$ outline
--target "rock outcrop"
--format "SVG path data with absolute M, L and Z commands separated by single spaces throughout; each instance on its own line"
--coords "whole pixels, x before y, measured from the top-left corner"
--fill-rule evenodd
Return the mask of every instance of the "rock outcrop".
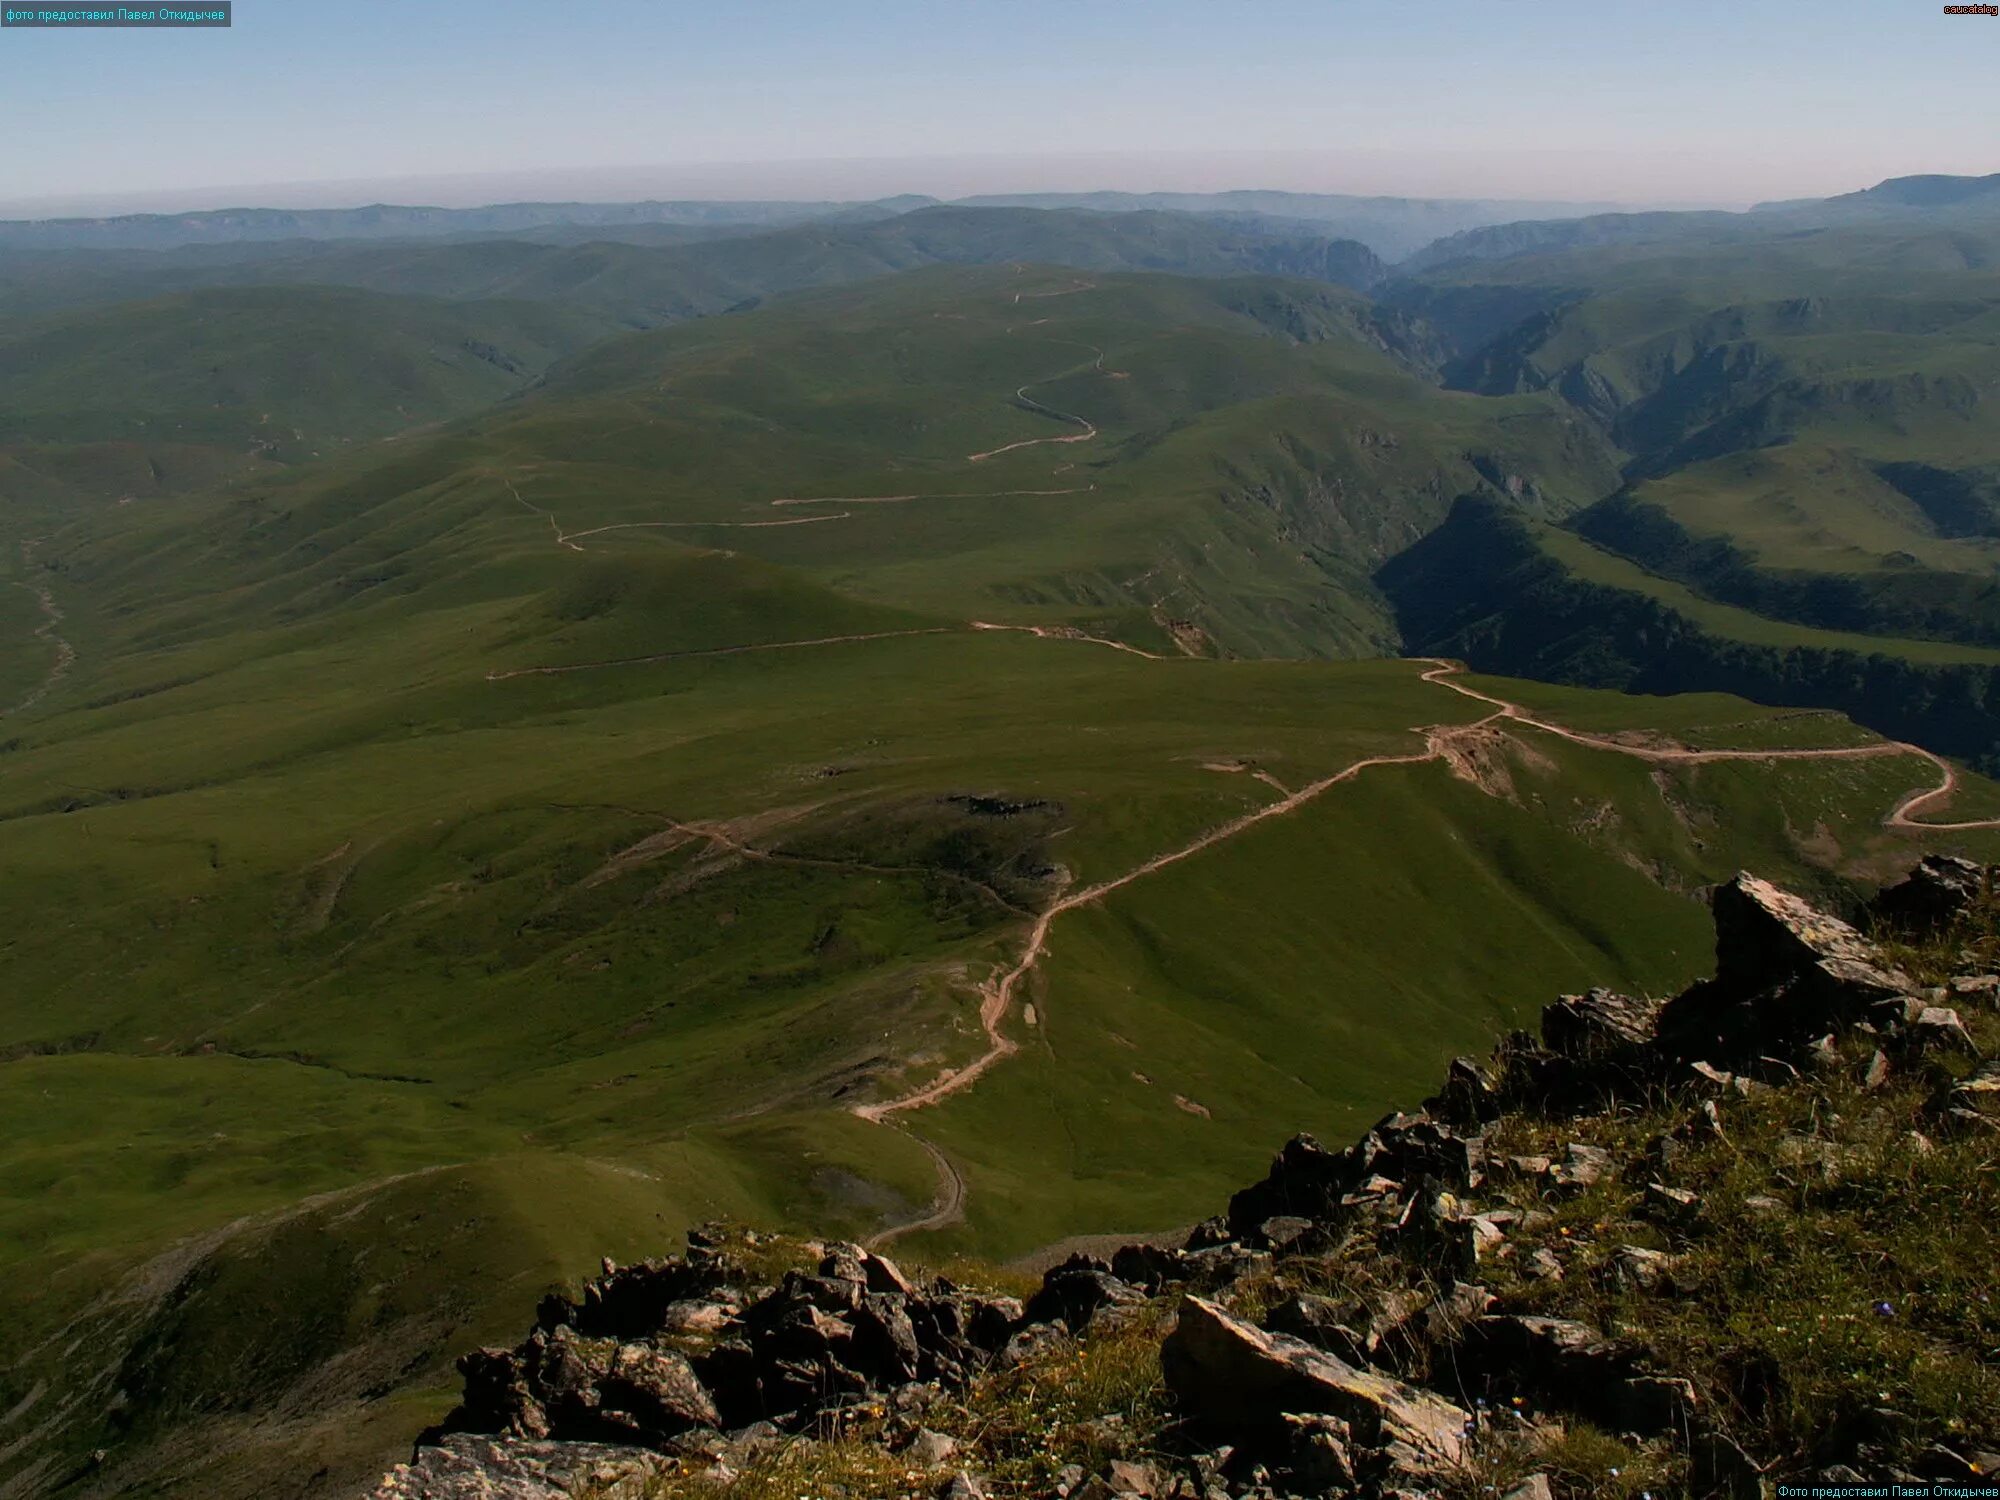
M 1549 1004 L 1537 1035 L 1509 1035 L 1486 1064 L 1460 1057 L 1422 1111 L 1391 1113 L 1342 1150 L 1300 1135 L 1178 1249 L 1133 1244 L 1106 1260 L 1078 1255 L 1050 1270 L 1026 1303 L 908 1276 L 890 1259 L 839 1243 L 760 1285 L 758 1236 L 693 1233 L 687 1254 L 604 1272 L 575 1298 L 549 1298 L 522 1345 L 467 1354 L 463 1404 L 376 1493 L 376 1500 L 547 1500 L 574 1484 L 637 1485 L 661 1462 L 720 1473 L 784 1434 L 828 1434 L 856 1411 L 890 1412 L 902 1459 L 936 1475 L 935 1494 L 987 1494 L 976 1472 L 951 1470 L 964 1445 L 922 1423 L 993 1376 L 1065 1359 L 1091 1340 L 1131 1326 L 1165 1328 L 1158 1360 L 1177 1418 L 1172 1447 L 1062 1471 L 1053 1494 L 1224 1500 L 1308 1495 L 1417 1500 L 1459 1485 L 1496 1421 L 1519 1435 L 1558 1431 L 1571 1420 L 1674 1446 L 1695 1495 L 1759 1495 L 1771 1460 L 1748 1453 L 1698 1384 L 1620 1323 L 1546 1314 L 1546 1302 L 1496 1299 L 1487 1279 L 1504 1263 L 1513 1286 L 1556 1287 L 1574 1273 L 1625 1297 L 1674 1297 L 1709 1207 L 1676 1178 L 1683 1157 L 1704 1143 L 1728 1146 L 1728 1113 L 1793 1080 L 1847 1068 L 1864 1092 L 1918 1069 L 1938 1078 L 1926 1130 L 2000 1131 L 2000 1064 L 1982 1059 L 1954 1005 L 1993 1007 L 2000 980 L 1975 974 L 1926 992 L 1852 926 L 1757 878 L 1742 874 L 1715 890 L 1716 974 L 1667 1002 L 1595 990 Z M 1977 867 L 1930 859 L 1880 903 L 1924 925 L 1953 921 L 1985 887 Z M 1558 1238 L 1517 1254 L 1516 1239 L 1614 1191 L 1628 1207 L 1624 1229 L 1653 1245 L 1610 1239 L 1585 1267 Z M 1829 1439 L 1801 1473 L 1822 1481 L 1900 1478 L 1868 1419 Z M 1635 1155 L 1587 1140 L 1589 1122 L 1639 1096 L 1659 1101 L 1680 1121 Z M 1839 1151 L 1803 1135 L 1776 1143 L 1793 1178 L 1841 1171 Z M 1945 1477 L 1977 1472 L 1991 1457 L 1942 1432 L 1925 1461 Z M 1255 1321 L 1228 1305 L 1235 1287 L 1289 1286 Z M 1496 1488 L 1524 1499 L 1557 1493 L 1539 1472 Z M 1540 1131 L 1534 1152 L 1499 1144 L 1524 1119 Z M 1784 1213 L 1780 1199 L 1751 1195 L 1744 1214 Z

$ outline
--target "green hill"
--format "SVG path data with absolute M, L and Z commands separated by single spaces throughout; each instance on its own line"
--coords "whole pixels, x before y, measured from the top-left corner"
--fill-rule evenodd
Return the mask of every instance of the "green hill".
M 1392 354 L 1395 326 L 1349 292 L 1261 279 L 1095 278 L 1046 269 L 938 269 L 608 343 L 555 370 L 532 396 L 444 432 L 244 492 L 232 503 L 110 528 L 66 565 L 127 608 L 151 645 L 351 604 L 403 608 L 489 597 L 562 567 L 578 545 L 642 553 L 669 546 L 718 547 L 792 568 L 860 600 L 954 618 L 1089 626 L 1160 645 L 1175 620 L 1196 648 L 1250 654 L 1361 654 L 1394 640 L 1368 570 L 1442 515 L 1451 494 L 1490 481 L 1555 514 L 1575 508 L 1611 482 L 1599 446 L 1541 397 L 1493 401 L 1437 391 Z
M 1369 574 L 1475 491 L 1507 515 L 1563 517 L 1617 485 L 1605 438 L 1554 395 L 1442 391 L 1396 317 L 1325 283 L 942 266 L 607 342 L 554 365 L 537 388 L 475 415 L 218 489 L 12 530 L 0 681 L 40 694 L 0 722 L 0 1067 L 7 1071 L 1 1304 L 16 1335 L 0 1370 L 0 1487 L 68 1495 L 347 1495 L 449 1399 L 451 1352 L 524 1321 L 547 1285 L 720 1213 L 856 1236 L 900 1231 L 919 1255 L 1016 1255 L 1076 1234 L 1169 1228 L 1202 1213 L 1290 1128 L 1347 1132 L 1564 986 L 1675 987 L 1708 964 L 1698 889 L 1744 864 L 1835 894 L 1904 865 L 1912 841 L 1997 853 L 1990 832 L 1921 834 L 1883 822 L 1937 767 L 1837 722 L 1717 697 L 1653 702 L 1456 677 L 1422 662 L 1326 660 L 1390 647 L 1395 628 Z M 1656 763 L 1634 749 L 1677 740 L 1749 757 Z M 1990 808 L 2000 789 L 1969 777 L 1954 807 Z
M 135 441 L 253 448 L 281 459 L 315 456 L 326 446 L 361 441 L 486 407 L 521 388 L 552 361 L 606 335 L 612 326 L 585 314 L 540 305 L 448 302 L 323 288 L 229 288 L 87 309 L 0 328 L 0 441 L 74 444 Z
M 563 302 L 641 328 L 717 313 L 777 293 L 875 278 L 930 265 L 1044 263 L 1098 270 L 1152 270 L 1194 275 L 1285 274 L 1359 287 L 1378 281 L 1385 268 L 1367 247 L 1308 225 L 1246 226 L 1180 213 L 937 207 L 879 220 L 837 220 L 655 244 L 650 233 L 623 242 L 612 229 L 593 241 L 486 238 L 440 242 L 279 241 L 148 253 L 0 251 L 0 311 L 28 312 L 212 286 L 339 285 L 404 295 Z
M 1618 455 L 1624 483 L 1565 523 L 1589 546 L 1552 533 L 1504 544 L 1521 569 L 1492 571 L 1474 560 L 1489 538 L 1484 520 L 1407 561 L 1394 584 L 1412 643 L 1481 638 L 1486 661 L 1525 671 L 1532 660 L 1572 681 L 1737 690 L 1775 702 L 1824 704 L 1958 753 L 1986 755 L 2000 739 L 1983 684 L 1953 666 L 2000 642 L 2000 590 L 1988 490 L 1999 458 L 1989 396 L 2000 367 L 2000 239 L 1990 224 L 1909 218 L 1822 228 L 1776 212 L 1708 226 L 1676 216 L 1656 233 L 1593 246 L 1564 228 L 1564 249 L 1436 263 L 1386 290 L 1387 299 L 1427 325 L 1445 351 L 1446 384 L 1486 393 L 1550 393 L 1596 428 Z M 1414 579 L 1434 574 L 1466 585 L 1442 600 L 1416 599 Z M 1921 660 L 1948 674 L 1912 682 L 1903 663 Z

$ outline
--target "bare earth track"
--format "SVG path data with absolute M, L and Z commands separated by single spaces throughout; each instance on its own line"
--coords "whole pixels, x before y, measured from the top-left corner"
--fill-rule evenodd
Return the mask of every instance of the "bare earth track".
M 33 632 L 35 638 L 43 641 L 52 648 L 53 656 L 49 669 L 40 683 L 13 705 L 0 709 L 0 719 L 25 711 L 43 699 L 68 673 L 76 658 L 75 647 L 57 631 L 65 618 L 50 589 L 21 580 L 16 585 L 35 596 L 45 622 Z M 22 562 L 31 564 L 37 540 L 28 540 L 21 544 Z
M 1017 992 L 1047 954 L 1050 929 L 1062 914 L 1096 903 L 1155 872 L 1189 859 L 1266 821 L 1291 815 L 1335 787 L 1377 767 L 1421 765 L 1452 756 L 1465 738 L 1503 725 L 1536 730 L 1579 745 L 1659 764 L 1859 759 L 1913 756 L 1928 761 L 1938 774 L 1937 785 L 1908 792 L 1884 815 L 1883 826 L 1892 830 L 1945 832 L 2000 828 L 2000 818 L 1942 822 L 1918 821 L 1918 812 L 1948 803 L 1960 785 L 1957 771 L 1945 759 L 1922 747 L 1900 741 L 1815 749 L 1703 749 L 1639 744 L 1618 736 L 1590 734 L 1537 718 L 1522 706 L 1455 680 L 1466 669 L 1459 663 L 1429 657 L 1421 679 L 1488 706 L 1493 712 L 1469 724 L 1412 726 L 1410 732 L 1424 736 L 1424 749 L 1406 754 L 1367 757 L 1292 791 L 1262 771 L 1255 777 L 1280 793 L 1275 801 L 1225 822 L 1119 876 L 1062 896 L 1033 918 L 1020 955 L 981 984 L 979 1016 L 986 1047 L 976 1058 L 892 1099 L 852 1106 L 852 1113 L 866 1121 L 902 1129 L 930 1156 L 938 1172 L 939 1190 L 925 1214 L 885 1229 L 870 1242 L 877 1245 L 909 1233 L 946 1227 L 961 1217 L 967 1189 L 962 1175 L 942 1150 L 897 1118 L 970 1089 L 988 1071 L 1020 1049 L 1004 1028 Z M 1042 639 L 1086 642 L 1153 661 L 1178 660 L 1071 628 L 973 620 L 965 626 L 874 633 L 680 652 L 605 662 L 488 672 L 488 681 L 669 660 L 972 630 L 1024 632 Z M 1090 370 L 1108 376 L 1103 349 L 1073 340 L 1030 335 L 1090 350 L 1093 360 L 1019 387 L 1012 393 L 1016 406 L 1081 430 L 1058 436 L 1015 441 L 964 457 L 972 465 L 1024 448 L 1091 442 L 1100 430 L 1086 418 L 1039 403 L 1028 393 L 1037 386 Z M 849 510 L 778 521 L 622 522 L 569 533 L 554 515 L 524 499 L 511 480 L 503 479 L 516 502 L 547 521 L 557 546 L 582 553 L 578 539 L 612 532 L 658 528 L 763 527 L 845 519 Z M 923 501 L 1079 494 L 1096 489 L 1093 484 L 1080 487 L 856 496 L 784 497 L 767 502 L 774 507 L 892 505 Z M 1079 280 L 1054 290 L 1016 292 L 1012 303 L 1091 291 L 1093 283 Z M 685 825 L 688 832 L 719 841 L 714 825 Z M 1007 333 L 1042 326 L 1049 318 L 1009 326 Z M 748 857 L 776 857 L 738 846 Z
M 980 1018 L 987 1048 L 967 1065 L 945 1072 L 930 1083 L 892 1099 L 852 1107 L 852 1113 L 875 1124 L 891 1124 L 898 1115 L 938 1103 L 973 1086 L 987 1071 L 1019 1050 L 1019 1044 L 1003 1029 L 1017 989 L 1047 953 L 1050 928 L 1063 913 L 1096 903 L 1124 887 L 1223 842 L 1263 822 L 1292 814 L 1334 787 L 1374 767 L 1423 764 L 1444 757 L 1458 739 L 1506 722 L 1545 732 L 1577 744 L 1653 762 L 1692 764 L 1744 761 L 1872 759 L 1913 755 L 1930 762 L 1941 773 L 1938 786 L 1909 792 L 1884 816 L 1884 827 L 1901 830 L 2000 829 L 2000 818 L 1944 823 L 1921 823 L 1910 817 L 1914 810 L 1949 799 L 1959 783 L 1955 768 L 1931 751 L 1903 742 L 1817 749 L 1698 749 L 1634 745 L 1612 737 L 1584 733 L 1537 718 L 1520 705 L 1453 680 L 1466 669 L 1459 663 L 1432 658 L 1420 678 L 1492 707 L 1495 712 L 1468 724 L 1411 727 L 1425 736 L 1425 749 L 1405 755 L 1365 757 L 1255 810 L 1213 827 L 1179 848 L 1160 854 L 1117 878 L 1083 888 L 1051 904 L 1034 921 L 1020 957 L 981 986 Z M 964 1180 L 932 1143 L 904 1127 L 940 1164 L 941 1188 L 932 1214 L 884 1232 L 881 1240 L 950 1223 L 963 1210 Z M 1033 627 L 1014 627 L 1044 638 L 1077 638 L 1148 657 L 1123 643 Z M 1004 628 L 975 621 L 977 629 Z

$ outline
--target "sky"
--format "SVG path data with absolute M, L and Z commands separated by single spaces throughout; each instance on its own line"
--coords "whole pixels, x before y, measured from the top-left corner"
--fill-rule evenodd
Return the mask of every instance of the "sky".
M 1212 190 L 1225 187 L 1652 204 L 1738 204 L 1851 190 L 1904 172 L 2000 172 L 2000 19 L 1952 16 L 1917 0 L 1484 0 L 412 0 L 237 0 L 232 30 L 0 31 L 0 212 L 90 212 L 389 201 L 464 204 L 519 198 L 852 197 L 1057 189 Z

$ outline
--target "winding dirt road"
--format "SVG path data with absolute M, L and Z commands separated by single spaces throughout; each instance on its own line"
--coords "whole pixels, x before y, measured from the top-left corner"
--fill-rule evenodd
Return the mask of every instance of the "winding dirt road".
M 939 1185 L 927 1212 L 923 1216 L 884 1228 L 864 1242 L 865 1248 L 875 1251 L 907 1234 L 945 1228 L 962 1218 L 967 1188 L 963 1176 L 945 1153 L 933 1143 L 906 1129 L 905 1134 L 926 1152 L 937 1171 Z
M 1151 874 L 1181 862 L 1269 820 L 1290 815 L 1333 788 L 1375 767 L 1424 764 L 1444 757 L 1457 740 L 1504 722 L 1535 729 L 1583 746 L 1668 765 L 1746 761 L 1874 759 L 1911 755 L 1929 761 L 1940 773 L 1940 784 L 1905 795 L 1883 819 L 1885 828 L 1944 831 L 2000 828 L 2000 817 L 1947 823 L 1920 823 L 1910 816 L 1917 809 L 1949 798 L 1959 784 L 1955 768 L 1928 749 L 1901 742 L 1813 749 L 1699 749 L 1638 745 L 1609 736 L 1589 734 L 1535 717 L 1525 707 L 1455 680 L 1466 669 L 1459 663 L 1430 657 L 1421 678 L 1491 707 L 1494 712 L 1465 724 L 1411 727 L 1426 737 L 1423 751 L 1362 758 L 1258 809 L 1229 820 L 1111 880 L 1085 887 L 1051 904 L 1034 921 L 1020 957 L 981 986 L 980 1022 L 988 1045 L 976 1059 L 894 1099 L 852 1107 L 852 1113 L 871 1122 L 899 1127 L 930 1152 L 941 1168 L 938 1202 L 951 1207 L 885 1232 L 884 1238 L 941 1226 L 963 1216 L 964 1178 L 936 1147 L 894 1117 L 938 1103 L 973 1086 L 988 1071 L 1020 1049 L 1004 1028 L 1018 988 L 1047 954 L 1050 929 L 1062 914 L 1093 904 Z M 1080 639 L 1126 651 L 1135 650 L 1119 642 L 1031 627 L 1003 627 L 974 622 L 977 629 L 1016 628 L 1047 638 Z
M 769 520 L 686 520 L 612 523 L 574 531 L 566 529 L 554 513 L 525 499 L 511 477 L 488 469 L 487 473 L 503 482 L 516 504 L 547 522 L 556 545 L 572 552 L 585 552 L 580 539 L 621 531 L 654 530 L 762 529 L 817 524 L 851 518 L 851 511 Z M 1034 388 L 1086 370 L 1122 378 L 1124 373 L 1105 370 L 1106 351 L 1096 345 L 1069 339 L 1037 336 L 1041 341 L 1089 350 L 1092 360 L 1015 388 L 1014 401 L 1035 413 L 1082 429 L 1076 433 L 1022 440 L 963 456 L 966 463 L 978 464 L 1010 452 L 1039 446 L 1087 443 L 1100 435 L 1089 419 L 1048 406 L 1028 394 Z M 884 505 L 936 500 L 1063 496 L 1093 492 L 1097 486 L 1093 484 L 1060 488 L 1022 488 L 973 492 L 911 493 L 871 496 L 784 497 L 767 502 L 774 507 L 837 505 L 842 506 Z M 1014 293 L 1013 300 L 1063 296 L 1094 289 L 1094 283 L 1079 281 L 1051 291 Z M 1008 334 L 1051 321 L 1045 318 L 1003 330 Z M 1075 466 L 1063 463 L 1056 473 Z
M 487 671 L 485 681 L 496 682 L 531 676 L 552 676 L 617 667 L 642 665 L 674 660 L 724 656 L 908 637 L 955 633 L 956 627 L 938 626 L 891 631 L 848 634 L 818 638 L 670 652 L 593 662 Z
M 21 699 L 11 706 L 0 710 L 0 719 L 20 713 L 32 707 L 48 695 L 69 672 L 77 656 L 74 645 L 57 632 L 66 616 L 56 603 L 51 590 L 26 581 L 17 581 L 16 586 L 35 596 L 45 622 L 33 632 L 33 637 L 53 647 L 53 660 L 43 679 Z M 39 539 L 22 541 L 21 548 L 23 563 L 31 563 Z

